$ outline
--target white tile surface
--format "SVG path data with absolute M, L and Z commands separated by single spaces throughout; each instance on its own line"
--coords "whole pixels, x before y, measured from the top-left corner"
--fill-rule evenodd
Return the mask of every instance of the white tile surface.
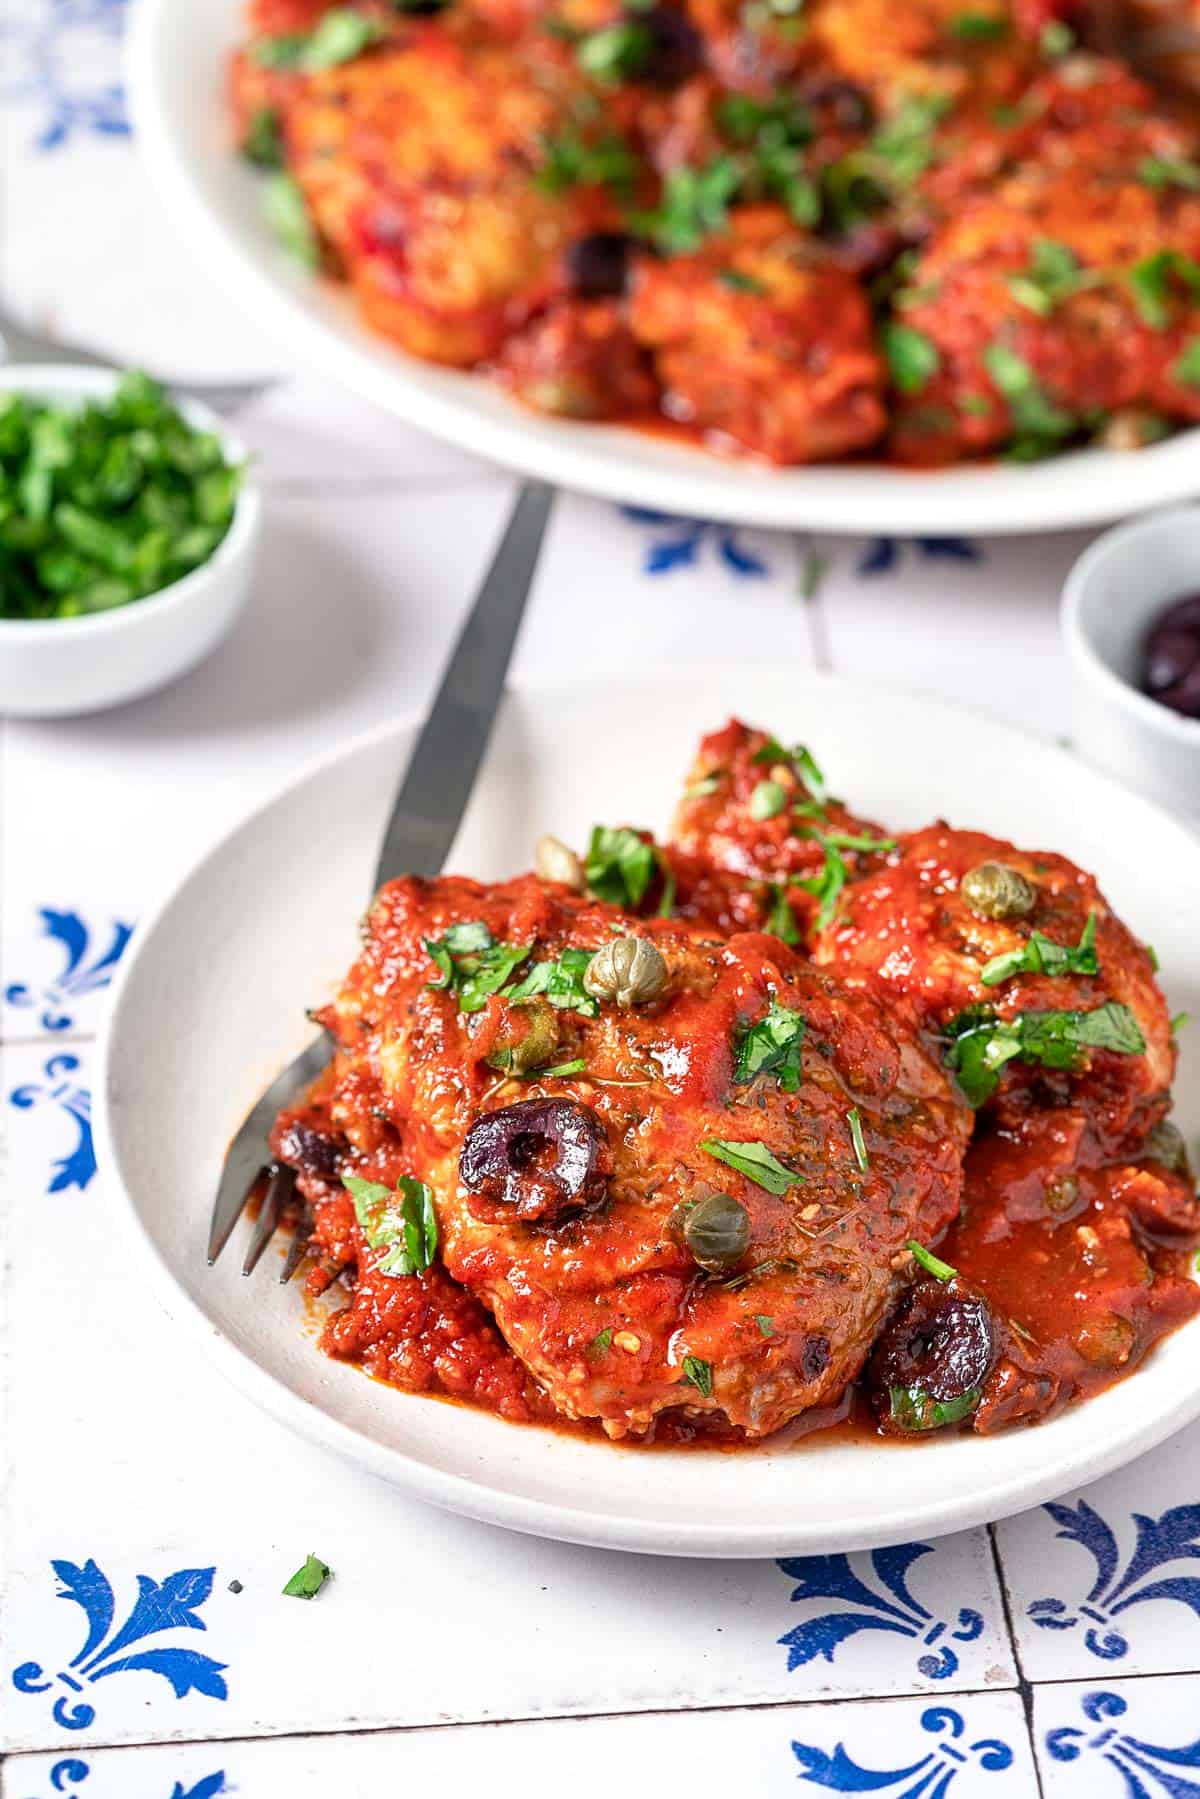
M 615 1791 L 640 1799 L 656 1794 L 685 1792 L 707 1799 L 740 1793 L 771 1799 L 792 1795 L 871 1790 L 903 1799 L 934 1794 L 960 1799 L 1035 1799 L 1037 1788 L 1021 1705 L 1014 1695 L 974 1695 L 941 1707 L 900 1701 L 582 1721 L 321 1737 L 72 1755 L 74 1771 L 50 1756 L 16 1757 L 6 1769 L 5 1799 L 51 1799 L 55 1789 L 93 1799 L 169 1799 L 206 1799 L 233 1792 L 241 1799 L 327 1799 L 368 1799 L 392 1789 L 465 1793 L 521 1791 L 539 1799 L 566 1793 L 573 1799 L 610 1799 Z

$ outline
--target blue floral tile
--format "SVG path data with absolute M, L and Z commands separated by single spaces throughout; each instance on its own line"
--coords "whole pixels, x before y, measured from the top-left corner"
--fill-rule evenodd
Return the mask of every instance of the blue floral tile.
M 990 1546 L 984 1532 L 968 1532 L 930 1542 L 915 1542 L 867 1552 L 784 1558 L 775 1565 L 790 1584 L 788 1599 L 797 1612 L 777 1641 L 799 1692 L 834 1683 L 839 1691 L 953 1691 L 960 1688 L 1014 1684 L 1016 1677 L 1007 1639 Z
M 51 1035 L 94 1030 L 96 1022 L 94 996 L 106 993 L 132 935 L 133 925 L 114 919 L 101 920 L 79 911 L 40 907 L 37 912 L 38 930 L 36 937 L 20 940 L 21 978 L 10 981 L 3 990 L 5 1036 Z
M 1033 1680 L 1085 1678 L 1200 1668 L 1200 1433 L 1195 1426 L 1132 1467 L 1076 1495 L 1043 1506 L 997 1527 L 1023 1672 Z
M 33 1169 L 48 1196 L 86 1190 L 90 1185 L 97 1171 L 91 1116 L 91 1095 L 80 1056 L 63 1051 L 46 1057 L 36 1077 L 22 1080 L 2 1094 L 10 1116 L 9 1129 L 36 1132 L 39 1152 L 21 1155 L 22 1170 Z
M 120 78 L 118 53 L 128 9 L 128 0 L 28 0 L 10 8 L 0 27 L 0 104 L 13 109 L 28 126 L 29 146 L 40 153 L 54 152 L 80 138 L 128 139 L 130 127 L 124 89 Z
M 1034 1733 L 1045 1799 L 1200 1799 L 1200 1675 L 1053 1685 L 1034 1690 Z

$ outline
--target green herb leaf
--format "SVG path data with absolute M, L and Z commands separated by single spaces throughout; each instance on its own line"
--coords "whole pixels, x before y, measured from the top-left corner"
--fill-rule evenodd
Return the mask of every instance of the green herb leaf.
M 771 884 L 769 889 L 771 897 L 771 905 L 763 929 L 778 937 L 786 944 L 794 946 L 801 942 L 801 934 L 795 919 L 795 915 L 783 885 Z
M 1073 416 L 1051 404 L 1038 385 L 1029 365 L 1005 345 L 993 342 L 983 351 L 983 361 L 991 380 L 1007 402 L 1015 431 L 1018 435 L 1020 454 L 1029 457 L 1047 453 L 1078 428 Z
M 264 218 L 273 235 L 287 253 L 306 268 L 316 270 L 320 263 L 319 242 L 302 189 L 290 173 L 280 171 L 271 175 L 263 185 L 262 200 Z
M 1177 186 L 1193 192 L 1200 191 L 1200 165 L 1182 158 L 1170 157 L 1147 156 L 1137 165 L 1137 178 L 1143 184 L 1155 189 Z
M 912 327 L 890 320 L 883 327 L 881 334 L 884 352 L 894 385 L 903 393 L 912 394 L 920 392 L 940 367 L 940 355 L 936 346 L 928 336 Z
M 585 1058 L 577 1058 L 560 1064 L 535 1070 L 531 1078 L 564 1078 L 586 1072 L 587 1064 Z
M 625 196 L 633 186 L 639 171 L 638 157 L 618 133 L 607 131 L 594 139 L 587 137 L 577 127 L 568 127 L 556 136 L 543 138 L 541 142 L 542 161 L 533 174 L 535 182 L 544 192 L 556 194 L 578 186 L 592 186 L 606 189 L 619 196 Z
M 721 785 L 721 774 L 714 773 L 698 780 L 685 790 L 684 798 L 690 800 L 708 796 L 718 791 Z
M 1128 279 L 1136 307 L 1143 320 L 1155 330 L 1164 330 L 1170 322 L 1170 303 L 1174 293 L 1181 288 L 1193 296 L 1200 294 L 1200 264 L 1180 252 L 1164 249 L 1142 259 L 1131 268 Z
M 978 1108 L 995 1093 L 1003 1066 L 1017 1058 L 1064 1071 L 1077 1071 L 1088 1048 L 1097 1048 L 1123 1054 L 1143 1054 L 1146 1046 L 1135 1016 L 1127 1006 L 1111 1001 L 1092 1011 L 1032 1011 L 1001 1021 L 990 1006 L 969 1007 L 947 1025 L 947 1064 L 955 1073 L 968 1102 Z
M 822 770 L 806 746 L 799 743 L 786 750 L 775 737 L 771 737 L 753 756 L 752 761 L 757 765 L 773 766 L 780 764 L 791 768 L 812 799 L 818 806 L 824 806 L 828 796 L 827 784 Z
M 683 1358 L 683 1384 L 690 1384 L 705 1397 L 711 1397 L 713 1380 L 712 1364 L 698 1357 L 689 1355 Z
M 1033 242 L 1028 272 L 1008 277 L 1007 285 L 1014 298 L 1040 316 L 1048 316 L 1060 302 L 1074 294 L 1103 283 L 1108 278 L 1100 272 L 1083 269 L 1070 247 L 1053 240 L 1040 237 Z
M 309 73 L 321 71 L 354 59 L 382 38 L 382 29 L 376 22 L 352 8 L 336 8 L 326 13 L 312 32 L 284 34 L 260 39 L 252 46 L 251 54 L 260 65 L 268 68 Z
M 428 984 L 433 989 L 454 992 L 461 1012 L 474 1013 L 482 1010 L 488 998 L 506 985 L 516 968 L 530 955 L 532 944 L 514 945 L 495 943 L 487 926 L 478 920 L 451 926 L 442 939 L 424 939 L 424 946 L 439 970 L 438 978 Z
M 1169 1024 L 1169 1032 L 1172 1037 L 1176 1036 L 1190 1023 L 1190 1014 L 1186 1011 L 1180 1011 L 1171 1017 Z
M 643 72 L 649 62 L 653 49 L 653 38 L 650 28 L 643 20 L 627 19 L 585 34 L 579 41 L 576 51 L 577 60 L 585 73 L 606 84 L 618 84 Z
M 951 22 L 951 32 L 957 38 L 966 42 L 994 42 L 1007 36 L 1009 28 L 1008 20 L 999 15 L 975 12 L 965 12 L 956 16 Z
M 586 876 L 589 889 L 597 898 L 628 909 L 636 909 L 644 898 L 659 866 L 657 850 L 631 829 L 596 826 L 592 832 L 586 859 Z
M 394 1192 L 382 1184 L 345 1174 L 341 1182 L 353 1199 L 356 1217 L 370 1248 L 387 1252 L 377 1264 L 377 1272 L 401 1278 L 428 1270 L 435 1258 L 439 1232 L 432 1191 L 426 1184 L 410 1177 L 400 1176 Z
M 773 1074 L 782 1091 L 793 1092 L 799 1089 L 801 1069 L 801 1047 L 806 1030 L 806 1021 L 800 1013 L 782 1007 L 772 998 L 766 1015 L 751 1026 L 744 1029 L 735 1037 L 734 1081 L 741 1086 L 761 1076 Z
M 839 900 L 848 878 L 848 869 L 840 850 L 831 838 L 814 829 L 811 833 L 822 847 L 824 863 L 821 873 L 814 877 L 796 880 L 795 884 L 818 900 L 818 911 L 815 923 L 817 931 L 826 929 L 835 916 Z
M 761 281 L 735 268 L 728 268 L 718 271 L 717 278 L 720 284 L 732 290 L 757 295 L 763 295 L 768 291 Z
M 613 1336 L 612 1327 L 604 1327 L 593 1339 L 589 1347 L 589 1352 L 596 1355 L 602 1354 L 610 1348 Z
M 1042 54 L 1047 60 L 1058 60 L 1070 53 L 1076 43 L 1075 32 L 1061 20 L 1052 20 L 1043 27 L 1039 41 Z
M 1171 375 L 1174 380 L 1200 388 L 1200 337 L 1195 337 L 1186 347 L 1171 369 Z
M 757 1141 L 739 1141 L 708 1139 L 700 1147 L 711 1156 L 771 1193 L 781 1195 L 800 1182 L 802 1177 L 784 1166 L 765 1145 Z
M 854 1152 L 860 1171 L 867 1172 L 870 1164 L 864 1136 L 860 1113 L 857 1107 L 846 1113 Z
M 751 794 L 749 802 L 749 810 L 751 817 L 760 822 L 768 820 L 778 815 L 786 807 L 788 796 L 787 789 L 775 780 L 765 780 L 758 783 Z
M 980 973 L 981 984 L 994 987 L 1018 974 L 1026 973 L 1059 976 L 1069 974 L 1094 975 L 1100 971 L 1095 943 L 1097 915 L 1090 912 L 1077 946 L 1063 946 L 1051 940 L 1038 930 L 1034 930 L 1026 943 L 1019 949 L 996 956 L 986 963 Z
M 729 206 L 743 181 L 746 170 L 741 159 L 725 155 L 715 158 L 702 168 L 682 167 L 670 171 L 665 178 L 659 207 L 652 213 L 639 216 L 633 223 L 665 254 L 686 254 L 695 250 L 709 237 L 724 230 L 727 224 Z
M 314 1555 L 309 1554 L 301 1568 L 289 1579 L 282 1591 L 283 1595 L 309 1600 L 314 1598 L 331 1575 L 331 1568 Z
M 282 168 L 284 164 L 284 148 L 278 111 L 270 107 L 261 107 L 252 114 L 248 122 L 240 145 L 241 153 L 245 159 L 259 167 L 274 169 Z
M 961 1422 L 975 1410 L 981 1397 L 981 1389 L 976 1387 L 953 1399 L 938 1401 L 918 1388 L 889 1387 L 890 1412 L 892 1420 L 905 1431 L 922 1432 Z
M 920 1266 L 928 1273 L 941 1282 L 945 1283 L 957 1278 L 958 1271 L 913 1239 L 909 1239 L 905 1246 Z
M 573 1011 L 584 1017 L 598 1016 L 598 1002 L 585 990 L 583 978 L 595 950 L 567 948 L 554 959 L 534 962 L 519 981 L 505 990 L 502 997 L 510 1004 L 519 1004 L 542 996 L 556 1009 Z
M 755 1321 L 761 1335 L 765 1338 L 769 1338 L 775 1334 L 774 1321 L 770 1316 L 761 1314 L 755 1314 Z

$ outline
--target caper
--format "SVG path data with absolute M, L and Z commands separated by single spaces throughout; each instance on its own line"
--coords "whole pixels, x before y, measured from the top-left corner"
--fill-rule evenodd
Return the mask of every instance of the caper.
M 997 920 L 1006 920 L 1025 916 L 1032 912 L 1037 902 L 1037 890 L 1020 872 L 1001 863 L 985 862 L 969 870 L 962 879 L 961 891 L 969 909 L 978 917 Z
M 646 939 L 634 936 L 620 936 L 601 947 L 592 957 L 584 973 L 583 984 L 588 994 L 602 1001 L 611 1001 L 620 1006 L 632 1006 L 649 1002 L 660 995 L 667 982 L 668 972 L 664 958 L 655 945 Z
M 750 1242 L 750 1221 L 746 1208 L 729 1194 L 718 1192 L 698 1203 L 687 1215 L 682 1229 L 686 1245 L 698 1264 L 707 1270 L 720 1271 L 734 1267 L 746 1253 Z
M 539 839 L 535 853 L 535 871 L 542 879 L 562 884 L 576 891 L 582 891 L 585 884 L 585 873 L 582 862 L 575 852 L 553 835 L 546 834 Z
M 494 1047 L 485 1058 L 488 1065 L 504 1073 L 523 1076 L 548 1063 L 552 1058 L 559 1042 L 559 1023 L 556 1013 L 548 1004 L 542 1003 L 527 1007 L 514 1007 L 507 1013 Z
M 1146 1139 L 1141 1152 L 1144 1156 L 1161 1164 L 1171 1171 L 1185 1174 L 1189 1173 L 1189 1158 L 1185 1139 L 1179 1129 L 1168 1120 L 1164 1120 L 1153 1127 Z

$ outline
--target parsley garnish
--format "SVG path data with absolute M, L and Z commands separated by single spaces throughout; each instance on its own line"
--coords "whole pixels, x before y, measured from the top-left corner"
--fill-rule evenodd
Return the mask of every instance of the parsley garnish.
M 1174 364 L 1170 372 L 1173 379 L 1195 387 L 1200 387 L 1200 337 L 1196 337 L 1189 343 Z
M 1008 32 L 1008 21 L 1002 16 L 976 12 L 965 12 L 956 16 L 951 22 L 951 33 L 959 39 L 968 42 L 986 42 L 995 41 L 1006 36 Z
M 1181 1011 L 1171 1017 L 1169 1021 L 1169 1032 L 1172 1037 L 1176 1036 L 1190 1023 L 1190 1014 L 1186 1011 Z
M 589 1346 L 590 1353 L 598 1355 L 608 1350 L 612 1343 L 613 1333 L 612 1326 L 603 1328 L 594 1338 Z
M 1041 390 L 1028 363 L 1005 345 L 993 342 L 983 351 L 983 361 L 992 382 L 1007 402 L 1017 439 L 1012 452 L 1023 460 L 1051 453 L 1076 428 L 1076 421 L 1072 415 L 1054 406 Z
M 782 784 L 772 779 L 768 779 L 758 783 L 751 794 L 749 802 L 749 809 L 751 817 L 760 822 L 773 818 L 783 811 L 787 803 L 787 791 Z
M 264 219 L 277 241 L 287 254 L 306 268 L 315 269 L 321 264 L 319 242 L 301 186 L 292 175 L 278 170 L 263 183 L 261 200 Z
M 1151 188 L 1160 189 L 1171 186 L 1176 186 L 1192 191 L 1200 191 L 1200 165 L 1178 157 L 1159 157 L 1150 155 L 1142 159 L 1136 171 L 1138 180 Z
M 865 1141 L 859 1108 L 853 1108 L 846 1114 L 853 1148 L 860 1171 L 866 1173 L 869 1169 L 869 1158 Z
M 739 1085 L 747 1084 L 762 1075 L 773 1074 L 782 1091 L 795 1092 L 800 1087 L 801 1047 L 806 1030 L 806 1022 L 801 1014 L 781 1006 L 772 998 L 766 1016 L 744 1029 L 735 1039 L 734 1082 Z
M 557 1010 L 571 1010 L 584 1017 L 595 1017 L 598 1013 L 598 1002 L 585 990 L 583 977 L 595 951 L 590 949 L 567 948 L 552 960 L 534 962 L 515 985 L 505 989 L 502 997 L 511 1004 L 519 1004 L 542 996 Z
M 1068 974 L 1095 975 L 1099 970 L 1095 941 L 1097 917 L 1095 913 L 1090 913 L 1082 931 L 1078 945 L 1073 947 L 1058 944 L 1036 929 L 1020 949 L 999 955 L 989 960 L 981 970 L 980 979 L 984 986 L 995 986 L 1018 974 L 1026 973 L 1056 976 Z
M 439 977 L 428 984 L 432 989 L 454 992 L 461 1012 L 474 1013 L 482 1010 L 488 997 L 504 987 L 519 964 L 529 956 L 532 945 L 497 944 L 486 925 L 479 920 L 452 925 L 442 939 L 424 939 L 424 946 L 439 969 Z
M 327 13 L 310 34 L 288 34 L 262 39 L 253 46 L 251 54 L 264 67 L 311 73 L 327 69 L 352 60 L 379 41 L 383 34 L 380 24 L 351 8 L 336 8 Z
M 890 1412 L 892 1420 L 904 1430 L 916 1432 L 931 1430 L 962 1421 L 977 1407 L 981 1396 L 981 1389 L 975 1386 L 959 1396 L 945 1400 L 936 1400 L 919 1388 L 889 1387 Z
M 653 50 L 653 37 L 650 27 L 643 21 L 634 19 L 621 21 L 585 34 L 577 45 L 576 54 L 580 67 L 595 79 L 607 84 L 615 84 L 638 75 L 646 68 Z
M 637 157 L 619 134 L 610 131 L 594 141 L 587 141 L 577 128 L 569 127 L 554 137 L 543 137 L 541 143 L 542 161 L 534 172 L 535 183 L 545 192 L 557 194 L 577 186 L 603 187 L 619 195 L 626 193 L 636 178 L 639 166 Z
M 778 937 L 785 943 L 794 946 L 801 942 L 801 934 L 796 924 L 795 916 L 783 885 L 771 884 L 769 890 L 771 897 L 771 905 L 764 927 L 767 932 Z
M 1076 41 L 1074 31 L 1061 20 L 1053 20 L 1044 26 L 1040 35 L 1039 46 L 1043 55 L 1049 60 L 1057 60 L 1070 53 Z
M 820 767 L 806 746 L 797 744 L 786 750 L 775 737 L 769 737 L 765 744 L 753 754 L 752 761 L 757 765 L 770 765 L 781 764 L 791 768 L 817 805 L 824 806 L 827 799 L 827 783 Z
M 1191 258 L 1179 252 L 1163 249 L 1137 262 L 1129 272 L 1128 280 L 1135 304 L 1142 319 L 1155 330 L 1164 330 L 1169 322 L 1169 311 L 1173 287 L 1181 286 L 1194 295 L 1200 293 L 1200 265 Z
M 773 1320 L 769 1315 L 755 1314 L 755 1321 L 762 1337 L 768 1338 L 775 1334 Z
M 689 1384 L 695 1388 L 705 1397 L 711 1396 L 713 1381 L 712 1365 L 707 1361 L 695 1356 L 688 1355 L 683 1358 L 683 1384 Z
M 684 799 L 691 800 L 708 796 L 718 791 L 721 785 L 721 774 L 714 773 L 697 780 L 684 791 Z
M 928 336 L 912 327 L 890 320 L 882 328 L 882 344 L 894 385 L 903 393 L 912 394 L 921 391 L 940 366 L 940 355 L 936 346 Z
M 252 114 L 247 124 L 240 146 L 241 153 L 245 159 L 259 167 L 277 169 L 283 167 L 284 151 L 279 115 L 273 107 L 261 107 Z
M 1040 316 L 1048 316 L 1061 300 L 1104 281 L 1105 277 L 1097 272 L 1082 269 L 1073 251 L 1067 246 L 1051 239 L 1039 238 L 1034 240 L 1027 272 L 1008 276 L 1007 284 L 1010 292 L 1019 303 Z
M 905 1246 L 920 1266 L 928 1273 L 943 1283 L 956 1279 L 958 1275 L 958 1271 L 935 1255 L 915 1240 L 909 1239 Z
M 810 110 L 796 98 L 783 95 L 761 102 L 743 94 L 728 94 L 716 108 L 717 121 L 727 136 L 743 149 L 743 180 L 752 192 L 758 188 L 780 200 L 797 224 L 815 226 L 820 216 L 821 205 L 819 189 L 803 163 L 802 151 L 815 135 Z
M 802 1177 L 785 1167 L 763 1143 L 756 1141 L 736 1141 L 712 1139 L 703 1142 L 700 1147 L 714 1158 L 775 1195 L 782 1195 L 792 1186 L 799 1183 Z
M 680 167 L 669 172 L 664 181 L 660 206 L 654 211 L 635 220 L 638 228 L 651 238 L 659 250 L 667 254 L 685 254 L 696 250 L 706 238 L 725 229 L 729 206 L 742 183 L 744 171 L 741 160 L 724 154 L 715 158 L 702 168 Z
M 427 1270 L 434 1260 L 438 1242 L 438 1226 L 432 1191 L 426 1184 L 405 1175 L 398 1179 L 395 1191 L 382 1184 L 346 1174 L 341 1182 L 353 1199 L 356 1217 L 370 1248 L 387 1252 L 377 1264 L 377 1272 L 391 1276 L 409 1276 Z
M 762 282 L 742 271 L 734 268 L 718 270 L 717 279 L 720 284 L 732 290 L 761 296 L 768 291 Z
M 331 1575 L 331 1568 L 313 1554 L 309 1554 L 301 1568 L 289 1579 L 282 1591 L 283 1595 L 309 1600 L 314 1598 Z
M 589 889 L 597 898 L 625 908 L 636 909 L 644 897 L 659 866 L 658 852 L 632 829 L 597 826 L 592 831 L 586 859 L 586 876 Z
M 1125 1005 L 1111 1001 L 1092 1011 L 1032 1011 L 1001 1021 L 990 1006 L 973 1006 L 958 1015 L 946 1028 L 950 1044 L 945 1057 L 970 1105 L 977 1107 L 986 1102 L 996 1090 L 1003 1067 L 1014 1058 L 1039 1063 L 1052 1069 L 1076 1071 L 1087 1048 L 1097 1048 L 1123 1054 L 1144 1054 L 1146 1045 L 1134 1013 Z

